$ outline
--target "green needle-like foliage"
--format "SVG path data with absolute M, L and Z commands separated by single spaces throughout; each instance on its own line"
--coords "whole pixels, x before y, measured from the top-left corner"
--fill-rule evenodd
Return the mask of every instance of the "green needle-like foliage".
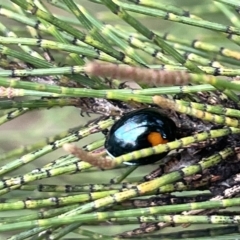
M 1 2 L 0 15 L 0 214 L 0 239 L 20 240 L 63 239 L 239 239 L 240 205 L 239 191 L 240 157 L 240 83 L 240 5 L 238 0 L 180 1 L 128 0 L 124 1 L 112 0 L 8 0 Z M 176 140 L 128 153 L 115 158 L 108 156 L 103 146 L 110 127 L 126 113 L 151 106 L 160 110 L 176 123 Z M 125 163 L 165 152 L 169 154 L 154 165 L 130 166 Z

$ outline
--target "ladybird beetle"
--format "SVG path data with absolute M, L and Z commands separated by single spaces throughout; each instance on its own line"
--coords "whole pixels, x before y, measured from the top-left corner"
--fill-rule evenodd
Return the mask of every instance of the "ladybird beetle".
M 113 157 L 113 158 L 125 154 L 141 149 L 155 146 L 159 144 L 163 144 L 175 140 L 176 125 L 171 119 L 161 113 L 155 108 L 144 108 L 146 109 L 137 110 L 129 113 L 125 115 L 113 125 L 109 132 L 105 142 L 105 148 L 109 155 Z M 124 164 L 131 165 L 144 165 L 154 163 L 162 158 L 168 154 L 166 153 L 161 153 L 159 154 L 141 158 L 137 160 L 133 160 L 128 162 L 124 162 Z

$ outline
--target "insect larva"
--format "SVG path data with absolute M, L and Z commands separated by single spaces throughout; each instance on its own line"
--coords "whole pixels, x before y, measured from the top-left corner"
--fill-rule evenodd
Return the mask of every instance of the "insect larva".
M 183 71 L 169 71 L 145 68 L 128 66 L 129 65 L 121 65 L 109 63 L 104 63 L 93 61 L 95 62 L 90 62 L 85 65 L 85 72 L 90 75 L 104 77 L 108 77 L 112 79 L 117 79 L 125 81 L 135 81 L 135 82 L 148 84 L 150 86 L 175 85 L 183 85 L 189 82 L 190 78 L 188 73 Z

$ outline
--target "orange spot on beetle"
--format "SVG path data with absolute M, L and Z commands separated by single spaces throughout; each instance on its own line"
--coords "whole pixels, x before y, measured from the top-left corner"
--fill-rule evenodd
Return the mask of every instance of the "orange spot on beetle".
M 159 144 L 164 144 L 168 142 L 168 140 L 167 139 L 163 139 L 161 134 L 157 132 L 152 132 L 147 136 L 148 142 L 149 142 L 153 145 L 151 146 L 155 146 Z

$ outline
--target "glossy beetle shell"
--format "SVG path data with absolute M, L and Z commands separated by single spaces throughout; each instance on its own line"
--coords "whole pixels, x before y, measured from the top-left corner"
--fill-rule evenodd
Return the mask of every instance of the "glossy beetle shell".
M 145 148 L 151 147 L 157 145 L 150 142 L 149 137 L 153 132 L 161 137 L 163 143 L 175 140 L 176 125 L 173 121 L 164 115 L 154 108 L 147 108 L 145 109 L 137 110 L 129 113 L 125 115 L 119 120 L 114 124 L 110 130 L 105 142 L 105 147 L 108 153 L 113 157 L 117 157 L 121 155 Z M 133 165 L 144 165 L 156 162 L 168 154 L 166 153 L 162 153 L 160 154 L 154 155 L 127 162 L 124 164 Z

